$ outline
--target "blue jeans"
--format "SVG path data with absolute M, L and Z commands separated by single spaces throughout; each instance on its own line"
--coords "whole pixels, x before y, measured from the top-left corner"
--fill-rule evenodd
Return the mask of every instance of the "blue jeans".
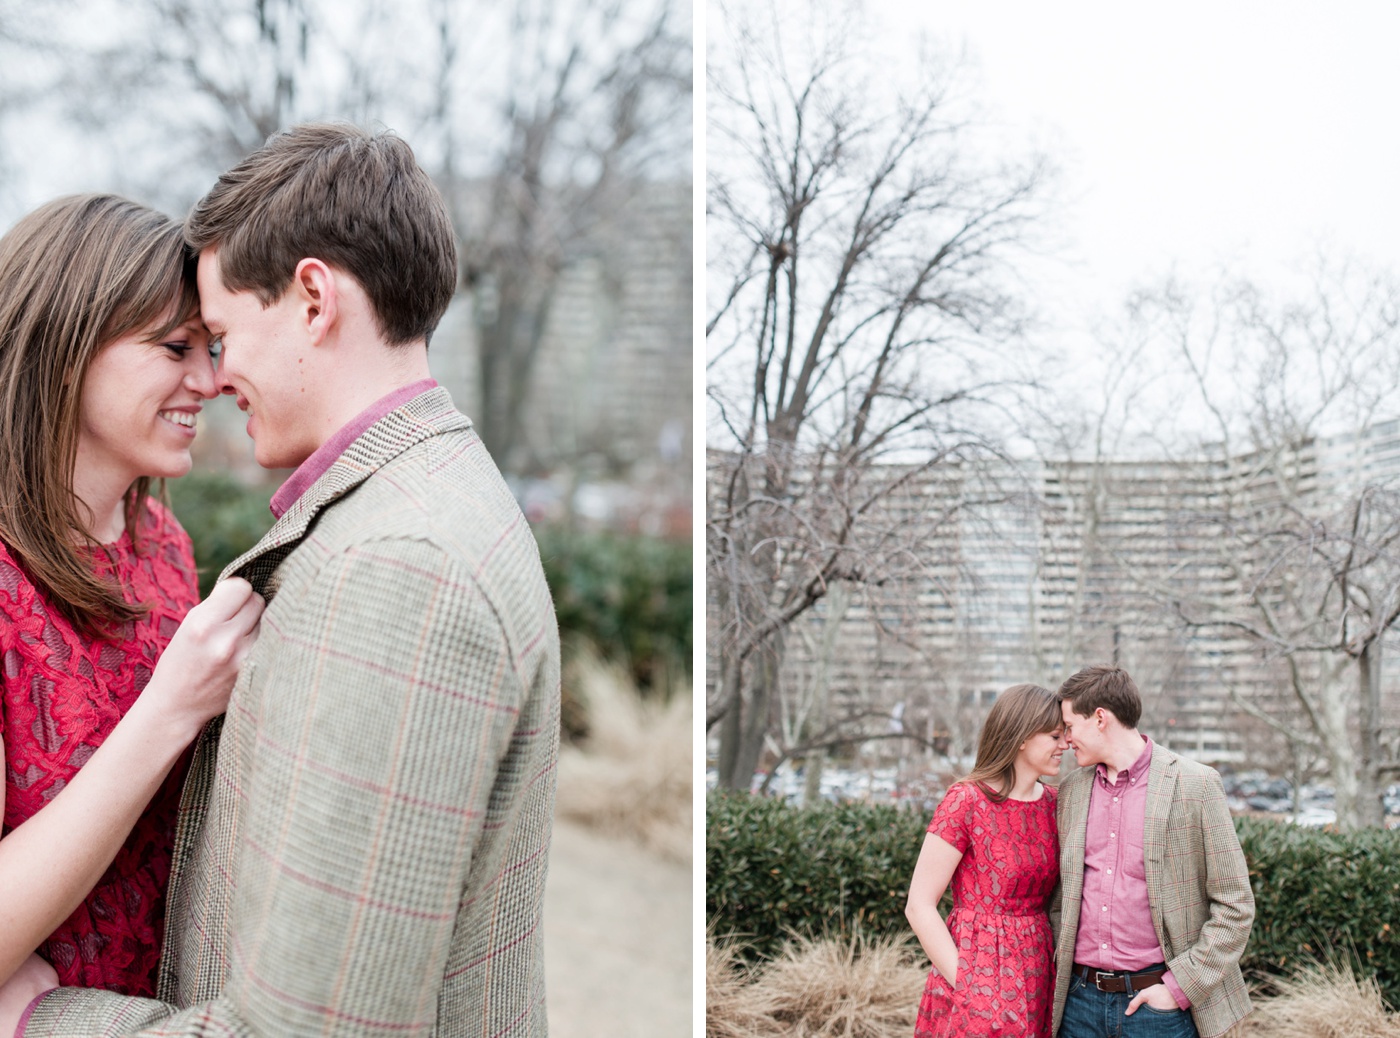
M 1141 1003 L 1130 1017 L 1124 1014 L 1133 996 L 1126 993 L 1102 992 L 1082 978 L 1076 976 L 1071 979 L 1057 1038 L 1199 1038 L 1191 1013 L 1180 1009 L 1162 1011 Z

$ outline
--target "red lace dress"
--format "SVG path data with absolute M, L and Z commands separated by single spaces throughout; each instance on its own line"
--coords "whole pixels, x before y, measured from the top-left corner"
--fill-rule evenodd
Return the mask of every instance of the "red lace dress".
M 116 725 L 149 680 L 157 659 L 188 610 L 199 600 L 190 539 L 167 510 L 152 500 L 138 532 L 143 548 L 139 555 L 126 533 L 97 560 L 98 571 L 118 578 L 129 601 L 150 603 L 151 611 L 110 640 L 92 640 L 79 635 L 25 576 L 6 547 L 0 543 L 0 656 L 3 660 L 3 683 L 0 687 L 0 728 L 6 764 L 3 833 L 7 834 L 56 796 Z M 38 951 L 54 965 L 62 984 L 102 988 L 130 995 L 153 996 L 164 921 L 164 896 L 169 874 L 180 789 L 187 758 L 182 759 L 147 808 L 97 886 Z
M 976 786 L 955 783 L 937 809 L 928 831 L 964 853 L 951 878 L 954 906 L 947 923 L 960 955 L 955 990 L 935 967 L 930 971 L 918 1015 L 915 1038 L 967 1038 L 988 1035 L 1050 1038 L 1054 981 L 1051 929 L 1046 908 L 1058 878 L 1059 845 L 1055 811 L 1056 789 L 1046 786 L 1037 802 L 1007 800 L 996 804 Z

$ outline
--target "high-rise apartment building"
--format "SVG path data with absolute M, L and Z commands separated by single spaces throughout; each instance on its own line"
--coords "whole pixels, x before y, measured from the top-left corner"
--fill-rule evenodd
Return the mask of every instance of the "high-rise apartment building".
M 1282 450 L 1124 461 L 993 461 L 935 468 L 901 484 L 897 466 L 878 477 L 900 484 L 868 527 L 873 538 L 904 537 L 917 561 L 825 595 L 787 634 L 780 682 L 788 739 L 796 738 L 818 700 L 826 699 L 823 715 L 888 715 L 953 757 L 969 754 L 985 708 L 1000 689 L 1023 680 L 1054 686 L 1082 665 L 1116 661 L 1132 672 L 1146 699 L 1143 729 L 1163 744 L 1207 763 L 1288 771 L 1311 768 L 1319 760 L 1306 735 L 1294 678 L 1308 691 L 1337 660 L 1320 652 L 1284 652 L 1325 637 L 1327 567 L 1317 568 L 1324 538 L 1335 535 L 1363 487 L 1400 532 L 1400 507 L 1380 498 L 1400 484 L 1400 420 Z M 1400 683 L 1383 676 L 1382 711 L 1400 721 Z M 711 475 L 731 462 L 727 455 L 711 452 Z M 1311 620 L 1298 602 L 1311 594 L 1319 611 Z M 711 635 L 711 658 L 724 647 Z M 1270 622 L 1289 628 L 1270 636 Z

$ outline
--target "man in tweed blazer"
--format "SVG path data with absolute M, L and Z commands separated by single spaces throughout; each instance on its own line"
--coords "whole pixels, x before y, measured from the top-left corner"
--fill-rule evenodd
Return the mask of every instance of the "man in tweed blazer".
M 1118 667 L 1098 666 L 1076 672 L 1060 689 L 1065 730 L 1080 768 L 1061 782 L 1057 811 L 1060 846 L 1060 898 L 1053 1025 L 1059 1038 L 1144 1034 L 1219 1037 L 1250 1012 L 1250 1002 L 1238 963 L 1252 928 L 1254 903 L 1246 865 L 1217 772 L 1152 743 L 1136 730 L 1142 703 L 1133 680 Z
M 441 200 L 401 139 L 342 126 L 305 126 L 280 135 L 224 176 L 189 218 L 205 318 L 223 344 L 220 384 L 247 413 L 260 464 L 298 469 L 272 500 L 278 521 L 260 543 L 223 573 L 246 576 L 268 599 L 258 642 L 238 680 L 227 712 L 200 739 L 182 800 L 157 1001 L 62 987 L 32 1002 L 21 1031 L 28 1035 L 417 1035 L 543 1036 L 546 1032 L 540 920 L 557 761 L 559 660 L 556 623 L 532 534 L 472 426 L 427 374 L 426 341 L 456 286 L 454 238 Z

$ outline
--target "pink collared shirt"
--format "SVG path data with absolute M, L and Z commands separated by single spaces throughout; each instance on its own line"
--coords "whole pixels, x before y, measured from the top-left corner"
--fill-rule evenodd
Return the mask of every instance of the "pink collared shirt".
M 1096 765 L 1088 811 L 1081 909 L 1073 962 L 1102 970 L 1135 971 L 1163 962 L 1165 957 L 1152 922 L 1146 878 L 1143 842 L 1149 773 L 1153 745 L 1149 737 L 1137 760 L 1110 785 L 1105 764 Z M 1190 1008 L 1190 1002 L 1169 970 L 1162 980 L 1182 1010 Z
M 351 443 L 357 439 L 371 426 L 391 411 L 439 384 L 430 378 L 417 381 L 387 394 L 364 410 L 334 434 L 306 459 L 279 488 L 270 500 L 270 508 L 275 517 L 280 518 L 334 463 Z

